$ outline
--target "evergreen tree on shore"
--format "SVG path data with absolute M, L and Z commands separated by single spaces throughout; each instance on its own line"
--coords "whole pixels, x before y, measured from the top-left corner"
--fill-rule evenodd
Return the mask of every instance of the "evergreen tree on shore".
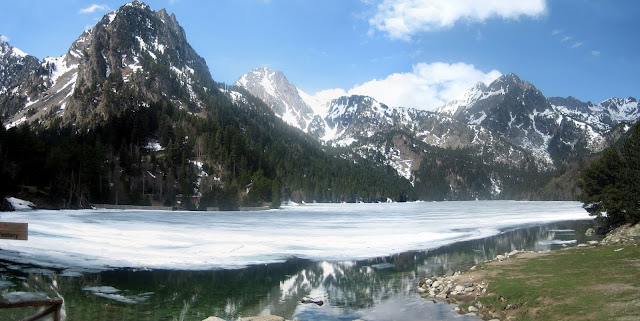
M 603 153 L 601 158 L 581 171 L 578 184 L 583 192 L 577 198 L 584 203 L 583 207 L 592 215 L 597 216 L 604 223 L 607 228 L 613 228 L 628 223 L 634 224 L 640 222 L 640 123 L 636 123 L 629 136 L 623 143 L 619 150 L 614 147 L 607 148 Z

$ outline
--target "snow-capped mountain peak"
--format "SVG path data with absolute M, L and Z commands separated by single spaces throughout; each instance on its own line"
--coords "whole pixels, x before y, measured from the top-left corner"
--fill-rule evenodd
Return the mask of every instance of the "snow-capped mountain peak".
M 299 91 L 295 86 L 291 84 L 282 72 L 272 70 L 267 67 L 259 67 L 238 78 L 234 85 L 245 88 L 253 95 L 261 99 L 281 118 L 289 124 L 305 131 L 313 120 L 314 112 L 308 104 L 302 98 Z
M 11 125 L 20 120 L 36 120 L 46 122 L 56 117 L 62 117 L 65 121 L 79 123 L 92 119 L 82 115 L 95 114 L 105 117 L 115 112 L 112 108 L 104 109 L 108 102 L 104 99 L 116 95 L 125 87 L 141 89 L 149 100 L 134 102 L 142 107 L 152 101 L 168 99 L 176 105 L 191 112 L 196 112 L 204 108 L 203 95 L 217 85 L 205 79 L 211 76 L 206 63 L 186 41 L 186 34 L 173 15 L 168 15 L 165 9 L 156 12 L 143 2 L 135 0 L 107 14 L 92 28 L 84 32 L 61 57 L 47 57 L 31 72 L 35 77 L 28 82 L 28 88 L 20 91 L 20 97 L 6 98 L 11 104 L 5 116 Z M 102 94 L 104 90 L 113 92 L 107 96 Z

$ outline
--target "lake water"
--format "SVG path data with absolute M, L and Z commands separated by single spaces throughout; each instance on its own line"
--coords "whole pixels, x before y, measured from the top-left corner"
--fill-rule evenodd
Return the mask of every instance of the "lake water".
M 576 202 L 533 202 L 485 201 L 479 202 L 408 203 L 404 204 L 315 204 L 262 212 L 226 212 L 86 211 L 42 211 L 1 213 L 0 220 L 29 223 L 29 241 L 0 241 L 0 290 L 4 300 L 59 295 L 64 298 L 68 320 L 201 320 L 209 316 L 218 316 L 229 320 L 251 315 L 276 314 L 288 318 L 297 317 L 306 320 L 478 320 L 452 312 L 453 306 L 424 299 L 415 291 L 418 278 L 464 269 L 513 249 L 545 250 L 584 241 L 584 230 L 591 225 L 588 214 Z M 324 300 L 323 306 L 298 303 L 305 295 Z M 14 311 L 9 317 L 20 317 L 25 311 Z

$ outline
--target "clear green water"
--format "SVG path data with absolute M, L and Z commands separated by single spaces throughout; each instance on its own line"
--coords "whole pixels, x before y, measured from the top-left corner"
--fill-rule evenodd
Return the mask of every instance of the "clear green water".
M 583 232 L 592 225 L 592 221 L 571 221 L 539 226 L 521 227 L 487 238 L 457 243 L 432 250 L 408 252 L 370 260 L 342 262 L 317 262 L 293 258 L 287 262 L 254 266 L 233 270 L 184 271 L 174 270 L 135 270 L 125 269 L 65 276 L 61 270 L 0 261 L 0 292 L 5 300 L 26 296 L 60 296 L 64 298 L 67 320 L 202 320 L 209 316 L 216 316 L 229 320 L 235 320 L 243 316 L 273 314 L 290 319 L 298 317 L 305 321 L 324 320 L 480 320 L 476 318 L 457 315 L 451 305 L 433 302 L 420 296 L 415 289 L 420 277 L 445 274 L 449 271 L 465 270 L 474 265 L 514 249 L 543 250 L 560 248 L 562 241 L 575 240 L 579 243 L 588 241 Z M 0 310 L 0 320 L 17 320 L 34 311 L 29 309 Z M 299 302 L 305 295 L 324 300 L 324 305 L 304 304 Z

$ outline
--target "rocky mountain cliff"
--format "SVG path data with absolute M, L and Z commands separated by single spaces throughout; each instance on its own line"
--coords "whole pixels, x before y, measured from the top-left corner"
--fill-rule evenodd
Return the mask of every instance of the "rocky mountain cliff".
M 207 65 L 188 43 L 184 31 L 175 17 L 164 10 L 156 11 L 136 0 L 106 15 L 91 29 L 84 32 L 62 57 L 38 59 L 0 41 L 0 114 L 6 129 L 23 123 L 42 124 L 42 128 L 72 128 L 65 133 L 89 133 L 103 145 L 86 147 L 110 159 L 110 187 L 98 186 L 98 182 L 85 182 L 96 189 L 91 193 L 112 197 L 119 192 L 135 196 L 133 191 L 147 192 L 146 172 L 156 180 L 163 165 L 163 182 L 157 184 L 156 198 L 169 189 L 177 195 L 201 195 L 204 189 L 221 188 L 229 198 L 240 197 L 262 182 L 252 201 L 269 198 L 272 188 L 275 194 L 296 195 L 296 200 L 385 200 L 392 193 L 395 200 L 411 199 L 409 180 L 421 199 L 530 198 L 566 164 L 599 151 L 619 138 L 640 115 L 637 100 L 612 98 L 599 104 L 581 102 L 573 98 L 547 98 L 533 85 L 512 74 L 503 76 L 488 85 L 480 83 L 434 112 L 387 106 L 367 96 L 340 96 L 338 91 L 330 93 L 324 98 L 309 96 L 288 81 L 281 72 L 260 68 L 240 77 L 233 86 L 220 88 L 212 79 Z M 76 185 L 74 175 L 86 169 L 78 165 L 63 173 L 70 194 L 82 199 L 83 193 Z M 0 156 L 2 175 L 9 173 L 19 162 L 7 163 Z M 64 158 L 56 151 L 48 163 L 62 165 Z M 114 181 L 116 168 L 122 168 L 120 179 Z
M 279 117 L 289 124 L 300 129 L 307 130 L 314 117 L 314 111 L 303 100 L 300 96 L 297 88 L 290 83 L 282 72 L 270 70 L 269 68 L 264 67 L 262 68 L 257 68 L 241 77 L 233 84 L 247 89 L 253 95 L 264 101 L 274 112 Z
M 100 203 L 172 206 L 191 209 L 213 207 L 236 209 L 241 206 L 279 206 L 281 200 L 291 199 L 296 202 L 366 202 L 415 199 L 409 181 L 390 171 L 388 167 L 359 158 L 344 159 L 305 134 L 288 126 L 270 107 L 243 88 L 222 86 L 214 81 L 204 60 L 191 47 L 175 16 L 163 10 L 155 11 L 142 2 L 135 0 L 106 15 L 92 28 L 83 32 L 62 57 L 39 59 L 27 55 L 5 43 L 0 43 L 1 56 L 0 111 L 4 125 L 0 134 L 0 194 L 27 193 L 24 199 L 38 197 L 56 208 L 83 207 L 93 202 Z M 297 88 L 278 88 L 291 106 L 296 105 Z M 263 78 L 276 82 L 284 75 L 264 74 Z M 281 117 L 295 113 L 290 107 L 279 113 Z
M 613 130 L 616 125 L 634 123 L 640 116 L 637 100 L 612 98 L 600 104 L 584 103 L 572 98 L 547 98 L 533 85 L 510 73 L 487 85 L 480 83 L 434 112 L 423 111 L 410 108 L 392 108 L 365 96 L 345 96 L 313 104 L 304 92 L 297 90 L 306 106 L 302 105 L 292 89 L 294 85 L 287 82 L 280 83 L 270 82 L 268 78 L 242 76 L 236 84 L 257 95 L 265 93 L 255 91 L 257 87 L 271 88 L 270 93 L 279 93 L 278 87 L 284 84 L 298 103 L 296 110 L 304 110 L 304 122 L 289 123 L 328 145 L 345 148 L 344 153 L 377 160 L 394 168 L 403 176 L 415 182 L 425 161 L 447 162 L 442 150 L 464 149 L 471 163 L 529 172 L 552 171 L 580 158 L 600 151 L 620 136 L 619 130 L 630 127 L 619 127 Z M 486 179 L 480 187 L 496 196 L 502 188 L 499 172 L 505 169 L 482 169 Z M 441 168 L 445 171 L 452 171 L 445 184 L 453 189 L 456 180 L 466 181 L 450 168 Z M 278 94 L 267 94 L 271 106 L 290 106 L 290 102 L 284 103 Z M 262 72 L 273 74 L 279 73 L 262 68 Z M 320 110 L 311 115 L 309 110 Z
M 489 85 L 479 84 L 468 91 L 461 97 L 446 104 L 438 109 L 438 113 L 448 115 L 462 122 L 482 126 L 502 137 L 511 143 L 531 151 L 540 160 L 558 166 L 566 162 L 603 150 L 607 143 L 607 137 L 612 128 L 621 123 L 633 124 L 640 116 L 640 111 L 637 101 L 633 98 L 626 99 L 612 98 L 597 105 L 590 102 L 584 103 L 572 97 L 564 98 L 547 98 L 533 85 L 519 79 L 514 73 L 501 77 Z
M 28 82 L 20 83 L 24 76 L 16 74 L 10 77 L 19 83 L 3 85 L 4 91 L 0 99 L 20 101 L 24 104 L 1 105 L 2 111 L 5 116 L 5 123 L 12 125 L 25 121 L 47 123 L 60 116 L 64 123 L 80 124 L 99 121 L 120 112 L 112 107 L 117 96 L 126 96 L 128 90 L 138 90 L 146 98 L 141 101 L 128 101 L 122 108 L 147 105 L 152 101 L 167 99 L 181 108 L 195 112 L 202 111 L 204 95 L 207 91 L 216 89 L 210 78 L 210 73 L 204 60 L 191 47 L 187 41 L 185 33 L 178 23 L 174 15 L 168 15 L 165 10 L 155 11 L 140 1 L 133 1 L 106 15 L 91 29 L 84 32 L 61 57 L 48 57 L 38 64 L 36 58 L 29 56 L 21 58 L 30 67 L 22 69 L 32 75 Z M 8 65 L 17 66 L 16 62 L 8 61 Z

